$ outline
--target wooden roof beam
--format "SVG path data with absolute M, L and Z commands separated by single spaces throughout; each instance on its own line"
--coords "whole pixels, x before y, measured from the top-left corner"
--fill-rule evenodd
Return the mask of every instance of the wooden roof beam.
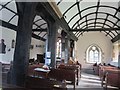
M 119 40 L 120 40 L 120 34 L 119 34 L 111 40 L 112 42 L 113 43 Z
M 120 28 L 95 28 L 91 29 L 70 29 L 71 32 L 82 31 L 113 31 L 117 30 L 120 31 Z
M 62 29 L 63 28 L 63 29 L 68 34 L 68 36 L 70 36 L 70 38 L 76 41 L 79 39 L 72 32 L 69 32 L 70 28 L 65 20 L 62 15 L 62 16 L 57 13 L 57 10 L 55 9 L 55 7 L 53 8 L 53 6 L 57 6 L 54 3 L 49 3 L 49 2 L 42 2 L 42 3 L 39 3 L 38 8 L 36 10 L 37 10 L 37 13 L 38 15 L 43 16 L 41 12 L 43 12 L 39 10 L 40 8 L 45 8 L 43 9 L 44 10 L 43 13 L 44 13 L 45 18 L 43 17 L 43 19 L 45 19 L 46 20 L 47 17 L 48 17 L 48 19 L 50 19 L 53 18 L 57 22 L 58 25 L 60 25 Z M 45 13 L 45 10 L 47 13 Z M 56 8 L 58 8 L 56 7 Z M 42 7 L 43 6 L 43 7 Z
M 33 32 L 47 32 L 47 29 L 32 29 Z
M 12 30 L 17 31 L 17 26 L 4 21 L 0 20 L 0 26 L 2 26 L 8 28 Z M 32 32 L 32 37 L 37 39 L 40 40 L 45 41 L 45 39 L 33 33 Z

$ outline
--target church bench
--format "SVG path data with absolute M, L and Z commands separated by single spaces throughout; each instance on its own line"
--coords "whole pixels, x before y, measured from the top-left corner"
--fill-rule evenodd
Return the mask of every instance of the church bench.
M 118 68 L 117 67 L 107 66 L 99 66 L 99 75 L 101 82 L 102 87 L 104 84 L 106 72 L 110 70 L 114 70 Z
M 113 66 L 100 66 L 100 68 L 99 68 L 99 75 L 101 80 L 101 84 L 103 86 L 105 84 L 105 85 L 107 87 L 108 85 L 110 85 L 109 83 L 109 78 L 111 81 L 112 79 L 117 80 L 116 78 L 114 79 L 114 77 L 113 76 L 118 74 L 112 74 L 112 71 L 113 73 L 119 70 L 117 67 L 113 67 Z M 117 83 L 113 81 L 113 85 L 110 86 L 114 86 L 114 83 Z M 115 71 L 113 72 L 113 71 Z M 106 80 L 108 80 L 106 81 Z M 111 72 L 111 73 L 110 72 Z M 109 74 L 108 74 L 109 73 Z
M 57 68 L 61 69 L 70 70 L 76 70 L 76 76 L 77 80 L 76 84 L 78 85 L 79 79 L 81 76 L 81 66 L 77 65 L 73 65 L 65 64 L 63 65 L 61 65 Z
M 105 81 L 105 87 L 107 90 L 107 86 L 111 86 L 116 87 L 120 89 L 120 69 L 112 69 L 114 70 L 109 70 L 106 72 Z
M 48 79 L 44 78 L 33 77 L 27 76 L 25 82 L 25 88 L 28 90 L 59 90 L 57 89 L 62 90 L 67 90 L 66 85 L 66 84 L 59 81 L 53 80 Z
M 34 76 L 35 72 L 34 69 L 36 68 L 40 68 L 44 65 L 41 63 L 39 64 L 33 64 L 28 66 L 28 70 L 27 75 L 30 76 Z
M 58 69 L 51 69 L 50 72 L 49 72 L 47 77 L 53 79 L 66 83 L 66 81 L 70 81 L 73 86 L 74 86 L 74 90 L 75 90 L 76 82 L 77 82 L 76 79 L 76 70 L 70 70 L 62 69 L 56 68 Z

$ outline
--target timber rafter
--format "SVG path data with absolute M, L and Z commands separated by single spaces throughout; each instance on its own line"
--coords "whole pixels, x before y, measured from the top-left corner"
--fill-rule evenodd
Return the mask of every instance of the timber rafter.
M 116 7 L 108 4 L 105 4 L 101 3 L 101 0 L 95 1 L 95 3 L 90 6 L 88 5 L 89 6 L 85 8 L 79 7 L 82 6 L 82 2 L 85 2 L 82 0 L 78 0 L 74 1 L 74 3 L 70 3 L 72 4 L 65 9 L 67 10 L 64 10 L 63 15 L 63 16 L 67 22 L 68 25 L 71 26 L 70 32 L 74 32 L 74 33 L 76 37 L 80 37 L 84 32 L 95 31 L 99 31 L 105 33 L 105 35 L 110 37 L 112 42 L 113 41 L 117 41 L 113 39 L 118 39 L 120 38 L 116 38 L 119 36 L 120 24 L 119 25 L 120 19 L 118 14 L 120 13 L 120 7 Z M 63 3 L 63 1 L 61 1 L 57 3 L 57 4 L 60 9 Z M 73 11 L 74 13 L 75 14 L 71 14 L 71 18 L 69 15 L 67 18 L 67 15 L 71 12 Z M 73 8 L 77 8 L 76 10 L 76 14 L 73 10 Z M 107 10 L 108 10 L 108 12 L 104 11 Z M 110 10 L 112 11 L 114 12 L 110 12 Z M 100 16 L 103 15 L 104 17 Z M 106 10 L 103 10 L 104 9 Z M 89 12 L 90 11 L 92 12 Z
M 0 23 L 0 25 L 4 27 L 8 28 L 12 30 L 17 31 L 17 26 L 14 25 L 4 21 L 0 20 L 1 25 Z M 47 39 L 44 39 L 44 38 L 37 35 L 33 33 L 32 32 L 32 37 L 37 39 L 40 40 L 45 41 Z M 34 29 L 33 30 L 34 32 Z

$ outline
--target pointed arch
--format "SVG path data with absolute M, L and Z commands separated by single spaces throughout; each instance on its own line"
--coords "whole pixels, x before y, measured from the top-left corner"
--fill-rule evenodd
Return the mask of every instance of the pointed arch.
M 95 44 L 93 44 L 89 46 L 88 47 L 86 51 L 86 62 L 89 63 L 101 63 L 102 61 L 102 52 L 101 48 L 97 45 Z

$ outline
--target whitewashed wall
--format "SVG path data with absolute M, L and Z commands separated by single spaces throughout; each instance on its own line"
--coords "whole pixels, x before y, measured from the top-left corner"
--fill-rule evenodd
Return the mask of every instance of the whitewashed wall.
M 113 59 L 110 64 L 116 66 L 118 66 L 118 62 L 119 58 L 118 59 L 119 55 L 120 50 L 119 52 L 120 49 L 119 48 L 120 42 L 116 41 L 118 42 L 113 43 L 113 50 L 112 54 L 113 52 L 112 58 L 113 56 Z M 120 65 L 119 64 L 119 66 L 120 66 Z
M 76 55 L 77 53 L 76 58 L 82 65 L 82 68 L 92 68 L 92 65 L 94 64 L 90 64 L 86 63 L 86 59 L 85 54 L 86 50 L 90 45 L 95 44 L 97 45 L 102 49 L 103 55 L 102 61 L 106 63 L 109 63 L 111 61 L 112 55 L 112 50 L 113 46 L 112 48 L 112 43 L 109 37 L 106 37 L 105 34 L 104 34 L 100 32 L 86 32 L 88 33 L 84 33 L 84 35 L 79 37 L 79 39 L 76 43 L 76 50 L 77 48 Z
M 114 47 L 113 50 L 113 55 L 114 53 L 113 57 L 113 61 L 118 61 L 119 49 L 119 43 L 114 43 L 113 46 Z
M 4 42 L 6 46 L 6 53 L 4 54 L 0 54 L 0 62 L 5 63 L 10 63 L 10 61 L 13 61 L 13 57 L 15 48 L 12 48 L 11 45 L 13 39 L 16 40 L 16 32 L 13 30 L 7 29 L 9 28 L 0 27 L 0 40 L 3 39 L 6 41 Z M 30 49 L 30 57 L 28 58 L 35 58 L 36 59 L 37 58 L 37 54 L 43 54 L 45 51 L 44 47 L 36 47 L 36 45 L 40 46 L 38 45 L 44 46 L 45 44 L 45 42 L 32 38 L 31 43 L 32 46 L 33 44 L 33 49 Z M 10 51 L 7 50 L 11 49 L 10 50 Z
M 29 56 L 30 59 L 34 58 L 37 59 L 37 54 L 43 54 L 45 51 L 45 47 L 42 47 L 46 45 L 45 44 L 45 42 L 32 38 L 31 41 L 31 45 L 33 45 L 33 49 L 30 49 L 30 58 Z M 36 47 L 36 45 L 38 46 L 42 46 L 41 47 Z
M 3 39 L 6 41 L 4 42 L 6 46 L 6 53 L 4 54 L 0 54 L 0 62 L 7 63 L 11 63 L 9 62 L 13 60 L 14 50 L 14 49 L 16 49 L 11 47 L 12 41 L 13 39 L 16 40 L 16 32 L 7 28 L 1 27 L 0 28 L 0 40 Z M 10 51 L 9 52 L 9 50 L 10 50 Z

